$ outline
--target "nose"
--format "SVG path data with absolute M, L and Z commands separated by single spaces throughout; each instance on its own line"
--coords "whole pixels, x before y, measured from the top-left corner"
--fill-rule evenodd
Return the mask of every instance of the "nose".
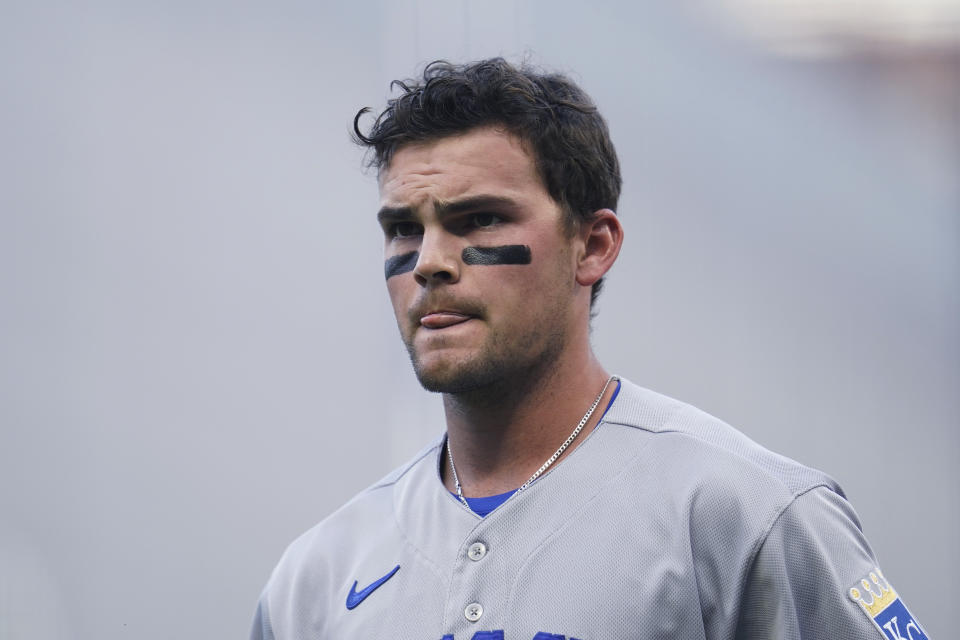
M 415 280 L 422 286 L 444 283 L 451 284 L 459 280 L 461 264 L 455 243 L 449 241 L 442 232 L 432 233 L 426 230 L 422 240 L 418 259 L 414 269 Z

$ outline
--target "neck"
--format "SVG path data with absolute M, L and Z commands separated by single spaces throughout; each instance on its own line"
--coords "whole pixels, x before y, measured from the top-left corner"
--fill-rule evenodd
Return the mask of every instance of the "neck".
M 469 497 L 492 495 L 518 488 L 553 454 L 567 438 L 596 399 L 609 376 L 588 349 L 584 357 L 566 363 L 552 362 L 549 371 L 530 372 L 519 380 L 504 380 L 492 387 L 461 394 L 445 394 L 444 401 L 450 450 L 454 456 L 463 494 Z M 554 464 L 558 464 L 580 444 L 597 424 L 615 388 L 610 385 L 596 410 L 575 440 Z M 449 490 L 455 491 L 448 459 L 443 464 L 443 479 Z

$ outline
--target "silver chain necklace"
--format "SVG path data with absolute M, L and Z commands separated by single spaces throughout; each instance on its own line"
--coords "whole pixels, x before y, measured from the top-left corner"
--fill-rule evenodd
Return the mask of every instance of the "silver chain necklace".
M 619 380 L 618 376 L 614 375 L 607 380 L 601 391 L 573 431 L 553 455 L 549 457 L 539 469 L 524 483 L 516 490 L 517 494 L 526 488 L 548 469 L 562 454 L 577 437 L 596 409 L 610 384 L 615 380 Z M 458 477 L 448 437 L 446 443 L 448 456 L 458 499 L 469 508 L 469 504 L 463 494 L 461 484 Z

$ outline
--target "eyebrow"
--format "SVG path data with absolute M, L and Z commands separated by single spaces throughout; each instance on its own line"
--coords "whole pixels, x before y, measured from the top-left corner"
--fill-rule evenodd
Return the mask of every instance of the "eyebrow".
M 377 213 L 378 223 L 383 224 L 389 221 L 408 220 L 413 217 L 413 209 L 405 206 L 397 207 L 384 206 Z
M 460 200 L 452 201 L 442 201 L 435 204 L 438 215 L 442 216 L 487 209 L 512 209 L 518 206 L 516 202 L 510 198 L 504 196 L 484 195 L 479 195 Z
M 434 206 L 439 217 L 447 216 L 472 211 L 491 209 L 504 210 L 513 209 L 518 206 L 517 202 L 510 198 L 504 196 L 486 195 L 480 195 L 454 201 L 439 201 Z M 414 208 L 407 206 L 384 206 L 377 212 L 377 218 L 381 225 L 389 221 L 409 220 L 415 217 Z

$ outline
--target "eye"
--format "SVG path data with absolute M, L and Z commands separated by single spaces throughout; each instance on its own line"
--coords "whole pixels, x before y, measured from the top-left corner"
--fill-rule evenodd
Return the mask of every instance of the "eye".
M 414 237 L 422 234 L 422 228 L 420 224 L 409 221 L 402 221 L 388 225 L 387 232 L 388 237 L 398 239 Z
M 493 226 L 502 221 L 500 217 L 490 213 L 479 213 L 471 215 L 471 226 L 478 228 L 485 228 Z

